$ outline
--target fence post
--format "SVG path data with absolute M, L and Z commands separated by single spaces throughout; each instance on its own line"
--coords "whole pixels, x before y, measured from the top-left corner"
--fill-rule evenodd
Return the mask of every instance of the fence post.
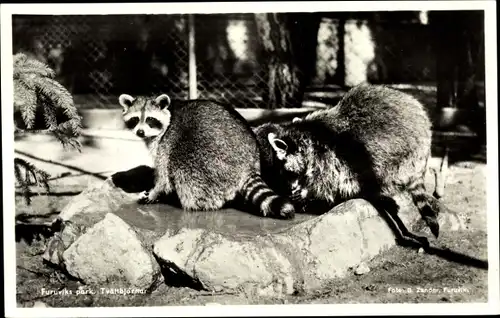
M 189 72 L 188 77 L 189 75 L 189 99 L 197 99 L 197 80 L 196 76 L 197 74 L 196 65 L 195 42 L 195 32 L 194 15 L 190 14 L 188 17 L 188 27 L 189 33 L 188 38 Z

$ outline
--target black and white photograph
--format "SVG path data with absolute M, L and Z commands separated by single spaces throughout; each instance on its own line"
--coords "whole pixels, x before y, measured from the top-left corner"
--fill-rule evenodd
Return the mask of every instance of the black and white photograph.
M 490 1 L 375 1 L 263 2 L 1 4 L 2 96 L 2 138 L 5 304 L 7 317 L 106 316 L 202 316 L 430 314 L 500 314 L 499 293 L 496 2 Z

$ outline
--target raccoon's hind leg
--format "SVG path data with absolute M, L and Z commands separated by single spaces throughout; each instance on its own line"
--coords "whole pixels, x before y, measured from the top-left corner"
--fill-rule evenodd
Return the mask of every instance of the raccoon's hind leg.
M 267 216 L 279 218 L 290 219 L 294 217 L 295 213 L 295 207 L 289 200 L 276 194 L 264 181 L 259 174 L 253 173 L 245 180 L 241 188 L 240 192 L 246 203 L 250 203 L 252 207 L 259 209 L 259 213 L 263 216 Z
M 222 209 L 226 202 L 225 198 L 220 193 L 216 193 L 199 188 L 195 189 L 193 187 L 185 188 L 187 187 L 182 187 L 176 191 L 183 209 L 189 211 L 213 211 L 217 210 Z
M 182 172 L 178 171 L 174 177 L 175 189 L 181 205 L 184 210 L 191 211 L 212 211 L 221 209 L 231 198 L 227 194 L 223 186 L 207 177 L 193 179 L 193 174 L 189 172 Z
M 218 197 L 214 197 L 213 195 L 208 196 L 206 195 L 194 197 L 190 195 L 186 195 L 186 193 L 181 191 L 180 195 L 178 194 L 180 202 L 184 210 L 189 211 L 212 211 L 219 210 L 223 208 L 226 202 L 223 198 Z

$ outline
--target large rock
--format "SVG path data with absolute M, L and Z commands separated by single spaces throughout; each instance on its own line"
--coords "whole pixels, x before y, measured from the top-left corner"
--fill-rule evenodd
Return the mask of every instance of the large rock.
M 145 190 L 151 183 L 131 179 L 131 184 L 122 183 L 123 173 L 119 173 L 104 181 L 92 183 L 88 188 L 73 199 L 63 210 L 54 222 L 62 224 L 62 230 L 54 236 L 48 244 L 43 256 L 46 261 L 65 268 L 69 274 L 87 283 L 96 284 L 118 281 L 126 283 L 130 287 L 147 289 L 154 285 L 159 277 L 160 269 L 152 254 L 152 245 L 164 232 L 156 233 L 150 229 L 127 223 L 125 218 L 117 216 L 114 212 L 132 203 L 136 221 L 140 223 L 150 223 L 155 221 L 149 215 L 139 213 L 140 209 L 136 206 L 137 194 L 131 193 L 130 189 L 140 191 Z M 127 172 L 128 175 L 140 173 L 147 180 L 153 177 L 151 168 L 141 166 Z M 124 189 L 117 187 L 115 183 L 120 184 Z
M 110 212 L 116 209 L 125 203 L 133 200 L 134 196 L 116 187 L 111 178 L 101 182 L 96 182 L 92 184 L 85 190 L 68 203 L 54 222 L 54 226 L 57 224 L 63 224 L 63 230 L 52 238 L 44 255 L 44 259 L 54 264 L 58 265 L 62 263 L 62 252 L 71 246 L 75 240 L 86 231 L 102 220 Z
M 172 204 L 161 204 L 141 205 L 137 204 L 138 193 L 151 187 L 153 175 L 150 167 L 139 167 L 132 170 L 116 174 L 108 180 L 94 184 L 68 204 L 57 221 L 64 225 L 62 231 L 55 236 L 48 246 L 44 258 L 52 263 L 65 267 L 69 273 L 87 283 L 97 284 L 117 279 L 139 288 L 148 288 L 154 285 L 161 270 L 167 284 L 210 290 L 243 290 L 261 295 L 273 295 L 315 290 L 328 280 L 348 275 L 354 269 L 395 244 L 395 236 L 388 225 L 371 204 L 361 199 L 347 201 L 321 216 L 298 214 L 294 220 L 280 220 L 260 217 L 232 209 L 210 212 L 186 212 Z M 395 199 L 400 207 L 399 216 L 408 229 L 421 228 L 420 216 L 408 197 L 402 196 Z M 439 218 L 443 231 L 463 228 L 458 218 L 445 214 Z
M 155 254 L 164 264 L 175 272 L 181 272 L 196 281 L 205 288 L 210 290 L 231 289 L 245 289 L 249 287 L 260 293 L 276 293 L 314 290 L 329 279 L 346 276 L 350 269 L 371 258 L 395 244 L 395 236 L 373 206 L 364 200 L 356 199 L 340 204 L 329 212 L 283 229 L 253 236 L 214 230 L 191 229 L 187 228 L 173 235 L 170 232 L 153 245 Z M 405 198 L 401 197 L 398 201 L 403 208 L 399 214 L 404 223 L 411 227 L 419 217 L 418 212 L 410 206 Z
M 108 213 L 103 220 L 92 227 L 65 250 L 63 258 L 66 269 L 71 275 L 89 283 L 97 284 L 110 281 L 112 279 L 121 280 L 127 283 L 129 287 L 148 289 L 157 281 L 159 274 L 159 267 L 152 255 L 143 245 L 135 231 L 124 221 L 112 213 Z
M 199 284 L 202 288 L 216 291 L 223 290 L 238 290 L 251 288 L 261 294 L 271 293 L 273 294 L 290 293 L 294 291 L 293 285 L 294 281 L 292 265 L 286 256 L 281 253 L 271 241 L 259 240 L 260 236 L 254 237 L 240 237 L 236 234 L 230 235 L 199 229 L 185 229 L 174 235 L 167 235 L 156 243 L 154 249 L 156 256 L 163 261 L 163 267 L 172 272 L 179 272 L 190 277 Z

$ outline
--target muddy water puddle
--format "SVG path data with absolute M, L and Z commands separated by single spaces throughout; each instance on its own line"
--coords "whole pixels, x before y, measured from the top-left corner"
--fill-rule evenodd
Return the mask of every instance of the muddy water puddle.
M 216 211 L 195 212 L 185 211 L 177 207 L 165 204 L 159 204 L 141 205 L 134 202 L 122 205 L 119 209 L 113 212 L 131 225 L 144 229 L 160 232 L 172 231 L 177 232 L 184 228 L 193 229 L 202 229 L 224 234 L 243 236 L 249 236 L 262 235 L 279 232 L 299 223 L 309 220 L 316 216 L 309 214 L 296 214 L 295 218 L 291 220 L 284 220 L 258 216 L 242 211 L 230 208 Z

